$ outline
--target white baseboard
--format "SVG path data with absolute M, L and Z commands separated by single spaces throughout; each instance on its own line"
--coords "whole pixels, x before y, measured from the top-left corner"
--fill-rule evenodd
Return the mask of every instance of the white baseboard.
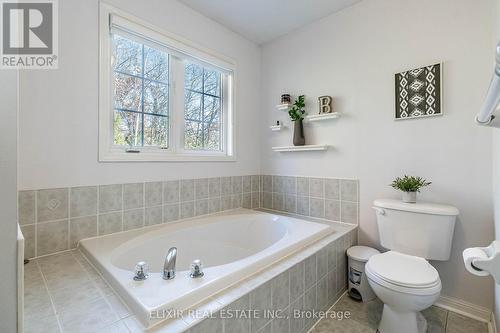
M 446 296 L 441 296 L 438 300 L 434 305 L 470 318 L 478 320 L 487 323 L 491 323 L 492 314 L 491 310 L 468 302 L 458 299 Z

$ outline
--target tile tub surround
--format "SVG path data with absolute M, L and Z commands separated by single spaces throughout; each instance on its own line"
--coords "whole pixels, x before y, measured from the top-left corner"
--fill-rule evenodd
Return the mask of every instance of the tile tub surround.
M 335 221 L 353 224 L 358 224 L 359 204 L 359 181 L 352 179 L 318 178 L 314 177 L 301 177 L 274 175 L 263 175 L 261 178 L 261 200 L 260 205 L 262 208 Z
M 25 237 L 25 258 L 32 258 L 55 253 L 75 248 L 80 239 L 86 238 L 176 221 L 181 219 L 210 214 L 236 208 L 259 208 L 260 176 L 256 175 L 174 180 L 154 182 L 106 185 L 19 191 L 18 196 L 19 210 L 18 214 L 22 232 Z
M 241 208 L 209 216 L 196 217 L 190 221 L 156 226 L 150 229 L 142 229 L 84 240 L 79 243 L 79 249 L 83 253 L 127 303 L 142 323 L 147 327 L 155 326 L 162 318 L 150 317 L 151 310 L 185 309 L 214 294 L 254 274 L 332 233 L 342 234 L 346 228 L 338 228 L 338 224 L 328 225 L 285 216 Z M 167 283 L 160 277 L 165 253 L 171 245 L 177 248 L 177 278 Z M 147 282 L 133 283 L 130 277 L 134 275 L 134 267 L 140 260 L 149 263 L 150 275 Z M 200 259 L 204 264 L 204 278 L 194 280 L 188 277 L 190 265 L 193 259 Z
M 327 310 L 346 290 L 346 263 L 345 252 L 348 247 L 357 243 L 356 227 L 344 226 L 342 232 L 330 235 L 297 253 L 204 301 L 195 309 L 198 313 L 211 314 L 211 318 L 206 319 L 187 316 L 177 320 L 171 320 L 154 327 L 146 332 L 201 332 L 205 333 L 262 332 L 307 332 L 313 325 L 316 319 L 290 318 L 263 319 L 263 310 L 282 310 L 284 314 L 294 310 L 312 311 Z M 77 249 L 32 260 L 26 267 L 25 279 L 27 288 L 25 293 L 26 332 L 143 332 L 143 329 L 127 307 Z M 225 316 L 230 310 L 255 310 L 260 316 L 249 319 L 242 318 L 236 319 Z
M 25 258 L 32 258 L 75 248 L 80 239 L 139 228 L 162 223 L 166 223 L 196 216 L 211 214 L 240 207 L 247 208 L 262 208 L 305 216 L 353 224 L 358 224 L 359 200 L 359 184 L 358 180 L 327 178 L 283 176 L 275 175 L 248 175 L 240 176 L 174 180 L 154 182 L 19 191 L 18 195 L 19 211 L 19 221 L 25 240 Z

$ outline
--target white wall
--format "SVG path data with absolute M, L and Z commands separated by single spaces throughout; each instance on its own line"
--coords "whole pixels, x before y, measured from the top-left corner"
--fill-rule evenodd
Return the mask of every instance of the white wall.
M 493 175 L 494 207 L 495 229 L 495 239 L 500 240 L 500 129 L 493 129 L 493 148 L 492 152 L 493 156 Z M 500 41 L 500 0 L 495 0 L 494 22 L 495 22 L 494 30 L 493 47 Z M 500 325 L 500 286 L 495 284 L 495 317 L 497 326 Z
M 16 332 L 17 310 L 17 240 L 17 193 L 16 189 L 17 183 L 17 82 L 17 71 L 11 70 L 0 70 L 0 116 L 2 120 L 0 124 L 0 218 L 0 266 L 3 270 L 0 274 L 0 300 L 0 332 L 12 333 Z
M 262 154 L 263 173 L 359 178 L 360 182 L 360 242 L 378 246 L 376 220 L 370 204 L 375 198 L 400 196 L 388 186 L 394 177 L 405 173 L 423 176 L 434 183 L 421 193 L 421 199 L 452 204 L 462 211 L 456 225 L 452 258 L 447 262 L 435 263 L 443 282 L 443 294 L 491 308 L 493 301 L 491 279 L 480 279 L 465 272 L 460 253 L 466 247 L 490 242 L 493 234 L 491 188 L 491 131 L 475 125 L 473 119 L 481 104 L 491 73 L 492 2 L 461 0 L 371 0 L 362 2 L 269 43 L 263 47 L 262 66 L 262 106 L 264 114 L 261 130 L 263 139 Z M 436 62 L 444 61 L 444 116 L 425 119 L 394 121 L 394 73 Z M 277 120 L 288 121 L 285 113 L 273 110 L 281 93 L 306 94 L 309 113 L 317 113 L 317 96 L 333 95 L 336 110 L 343 114 L 340 119 L 305 127 L 308 143 L 334 145 L 328 152 L 279 154 L 271 151 L 272 146 L 291 144 L 292 130 L 270 133 L 268 126 Z
M 21 96 L 20 115 L 19 170 L 19 189 L 31 189 L 169 179 L 176 178 L 201 177 L 257 173 L 259 169 L 259 146 L 255 141 L 259 119 L 257 115 L 259 104 L 260 48 L 218 24 L 174 0 L 149 0 L 145 1 L 123 0 L 111 0 L 107 2 L 155 25 L 233 58 L 237 64 L 236 111 L 238 136 L 237 140 L 238 162 L 200 163 L 97 163 L 98 115 L 98 0 L 65 0 L 59 2 L 59 69 L 52 71 L 24 71 L 20 77 L 20 92 Z

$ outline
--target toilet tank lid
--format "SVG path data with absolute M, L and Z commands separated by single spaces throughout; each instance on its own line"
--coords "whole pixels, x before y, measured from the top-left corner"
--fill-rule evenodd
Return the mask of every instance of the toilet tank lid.
M 408 203 L 402 202 L 401 200 L 389 199 L 376 199 L 373 203 L 374 207 L 405 211 L 419 213 L 438 215 L 442 215 L 455 216 L 459 215 L 459 210 L 455 207 L 450 205 L 433 203 L 426 202 Z

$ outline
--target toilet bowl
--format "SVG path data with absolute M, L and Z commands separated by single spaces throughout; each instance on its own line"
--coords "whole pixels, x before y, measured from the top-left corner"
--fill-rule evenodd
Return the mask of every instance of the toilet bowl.
M 418 312 L 431 306 L 439 297 L 441 289 L 441 282 L 437 270 L 424 259 L 419 257 L 404 254 L 394 251 L 389 251 L 384 253 L 372 256 L 366 264 L 366 274 L 368 281 L 374 292 L 384 304 L 383 314 L 378 329 L 380 333 L 424 333 L 427 329 L 426 319 Z
M 384 308 L 379 328 L 380 333 L 422 333 L 426 331 L 427 326 L 425 318 L 418 312 L 429 307 L 440 297 L 441 283 L 438 272 L 427 260 L 449 261 L 455 223 L 459 212 L 457 208 L 449 205 L 425 202 L 407 203 L 391 199 L 378 199 L 373 202 L 373 207 L 376 213 L 380 242 L 381 246 L 390 251 L 372 256 L 367 263 L 365 271 L 368 281 L 374 292 L 384 304 Z

